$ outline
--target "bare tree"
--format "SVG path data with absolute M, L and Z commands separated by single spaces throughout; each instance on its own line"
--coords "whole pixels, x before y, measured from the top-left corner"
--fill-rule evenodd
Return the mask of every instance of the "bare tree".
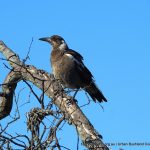
M 21 148 L 30 150 L 35 149 L 46 149 L 49 147 L 52 149 L 69 149 L 64 147 L 59 144 L 59 140 L 57 137 L 57 130 L 62 127 L 59 127 L 63 121 L 67 121 L 67 122 L 75 127 L 80 138 L 81 138 L 82 142 L 87 149 L 94 150 L 109 150 L 107 146 L 103 143 L 101 139 L 101 135 L 95 130 L 93 126 L 87 118 L 83 113 L 80 108 L 77 104 L 75 99 L 67 94 L 62 87 L 59 82 L 55 80 L 52 74 L 49 74 L 45 71 L 37 68 L 31 65 L 25 64 L 25 61 L 21 61 L 18 55 L 10 49 L 0 40 L 0 52 L 4 55 L 5 59 L 11 66 L 10 71 L 6 77 L 2 85 L 1 83 L 2 88 L 2 92 L 0 92 L 0 120 L 1 120 L 9 115 L 11 111 L 13 102 L 13 98 L 14 92 L 18 83 L 22 81 L 28 86 L 40 104 L 41 107 L 39 108 L 36 107 L 30 110 L 27 114 L 27 127 L 31 132 L 31 137 L 29 137 L 24 134 L 23 135 L 19 134 L 15 136 L 13 136 L 6 132 L 7 127 L 13 122 L 20 117 L 15 117 L 13 121 L 10 122 L 3 128 L 1 124 L 0 129 L 0 145 L 2 150 L 4 146 L 8 149 L 11 149 L 11 144 L 14 144 Z M 44 120 L 46 116 L 53 116 L 54 120 L 53 122 L 53 126 L 46 124 Z M 40 97 L 34 91 L 30 83 L 34 84 L 37 87 L 43 91 Z M 44 99 L 44 95 L 47 95 L 51 100 L 48 105 L 45 105 Z M 53 105 L 57 106 L 56 109 L 51 108 Z M 41 132 L 40 125 L 44 126 L 43 127 Z M 26 143 L 22 140 L 23 138 L 26 139 Z M 18 107 L 15 112 L 19 112 Z M 45 139 L 45 133 L 48 133 Z

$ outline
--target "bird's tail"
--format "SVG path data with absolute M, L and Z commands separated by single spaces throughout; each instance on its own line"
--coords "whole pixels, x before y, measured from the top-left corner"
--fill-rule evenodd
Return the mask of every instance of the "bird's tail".
M 95 103 L 96 101 L 96 100 L 100 102 L 104 102 L 103 101 L 107 102 L 107 100 L 104 96 L 103 94 L 98 88 L 93 81 L 89 86 L 85 87 L 85 91 L 89 94 L 94 101 Z

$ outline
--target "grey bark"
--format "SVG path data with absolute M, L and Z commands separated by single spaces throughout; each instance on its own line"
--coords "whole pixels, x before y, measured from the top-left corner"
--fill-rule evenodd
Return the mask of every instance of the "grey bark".
M 73 99 L 73 98 L 66 94 L 61 86 L 54 78 L 52 74 L 48 74 L 46 71 L 38 69 L 35 67 L 31 65 L 27 65 L 22 62 L 19 58 L 19 56 L 10 49 L 1 41 L 0 42 L 0 51 L 4 56 L 9 63 L 12 68 L 12 70 L 7 76 L 4 82 L 2 87 L 2 91 L 0 94 L 0 120 L 4 118 L 10 114 L 12 108 L 13 98 L 13 94 L 17 85 L 19 81 L 24 80 L 29 81 L 32 83 L 44 92 L 48 97 L 52 99 L 53 103 L 58 107 L 65 116 L 65 119 L 73 125 L 76 129 L 81 139 L 83 144 L 90 150 L 109 150 L 107 146 L 102 142 L 100 134 L 96 131 L 90 122 Z M 68 99 L 72 102 L 68 105 Z

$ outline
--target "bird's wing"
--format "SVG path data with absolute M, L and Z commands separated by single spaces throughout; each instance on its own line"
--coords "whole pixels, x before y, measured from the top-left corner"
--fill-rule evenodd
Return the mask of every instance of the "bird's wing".
M 77 70 L 80 75 L 80 77 L 84 80 L 86 80 L 91 81 L 93 77 L 92 73 L 90 72 L 84 64 L 82 60 L 83 60 L 83 57 L 77 52 L 73 50 L 69 50 L 65 52 L 65 56 L 66 55 L 71 58 L 73 62 L 74 60 L 75 66 Z
M 104 96 L 102 92 L 99 90 L 94 81 L 93 78 L 92 74 L 84 64 L 82 60 L 83 60 L 83 58 L 80 54 L 73 50 L 66 51 L 65 54 L 72 63 L 73 61 L 75 71 L 78 75 L 80 78 L 82 82 L 83 83 L 79 86 L 85 89 L 96 103 L 96 100 L 100 102 L 104 101 L 108 101 L 107 100 Z
M 75 51 L 71 49 L 70 49 L 66 52 L 69 54 L 70 54 L 79 61 L 82 62 L 83 58 L 82 55 Z

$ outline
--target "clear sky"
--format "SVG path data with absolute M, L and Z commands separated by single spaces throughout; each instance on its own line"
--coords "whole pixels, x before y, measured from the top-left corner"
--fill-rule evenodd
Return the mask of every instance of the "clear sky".
M 33 42 L 28 63 L 45 70 L 51 72 L 49 61 L 50 46 L 47 44 L 38 40 L 41 37 L 49 36 L 56 34 L 63 36 L 68 43 L 69 47 L 81 53 L 84 57 L 84 61 L 87 67 L 90 69 L 94 76 L 97 84 L 108 99 L 108 103 L 102 104 L 104 112 L 98 104 L 91 102 L 90 105 L 83 108 L 82 109 L 96 129 L 103 135 L 103 139 L 105 143 L 132 143 L 136 142 L 141 143 L 145 142 L 150 143 L 150 121 L 149 117 L 150 113 L 150 0 L 94 0 L 78 0 L 74 1 L 66 0 L 56 1 L 48 0 L 42 1 L 32 0 L 26 0 L 22 1 L 16 0 L 11 1 L 5 0 L 0 1 L 0 38 L 23 59 L 26 55 L 32 38 L 33 37 Z M 61 133 L 62 135 L 61 144 L 66 146 L 72 150 L 76 149 L 77 137 L 74 128 L 66 125 Z M 112 150 L 117 150 L 121 147 L 127 150 L 149 150 L 150 146 L 143 146 L 139 147 L 133 146 L 118 146 L 112 146 Z M 4 70 L 3 62 L 1 60 L 0 65 L 0 83 L 2 83 L 8 70 Z M 78 96 L 79 105 L 86 103 L 87 99 L 83 91 Z M 23 122 L 16 126 L 12 129 L 18 131 L 26 123 Z M 28 97 L 25 90 L 23 96 L 19 100 L 23 103 Z M 24 87 L 24 84 L 20 84 L 17 89 L 18 91 Z M 7 122 L 10 118 L 8 117 L 1 122 Z M 28 109 L 23 108 L 22 112 L 28 111 Z M 84 147 L 80 145 L 80 150 L 84 150 Z M 32 105 L 36 107 L 36 103 Z

